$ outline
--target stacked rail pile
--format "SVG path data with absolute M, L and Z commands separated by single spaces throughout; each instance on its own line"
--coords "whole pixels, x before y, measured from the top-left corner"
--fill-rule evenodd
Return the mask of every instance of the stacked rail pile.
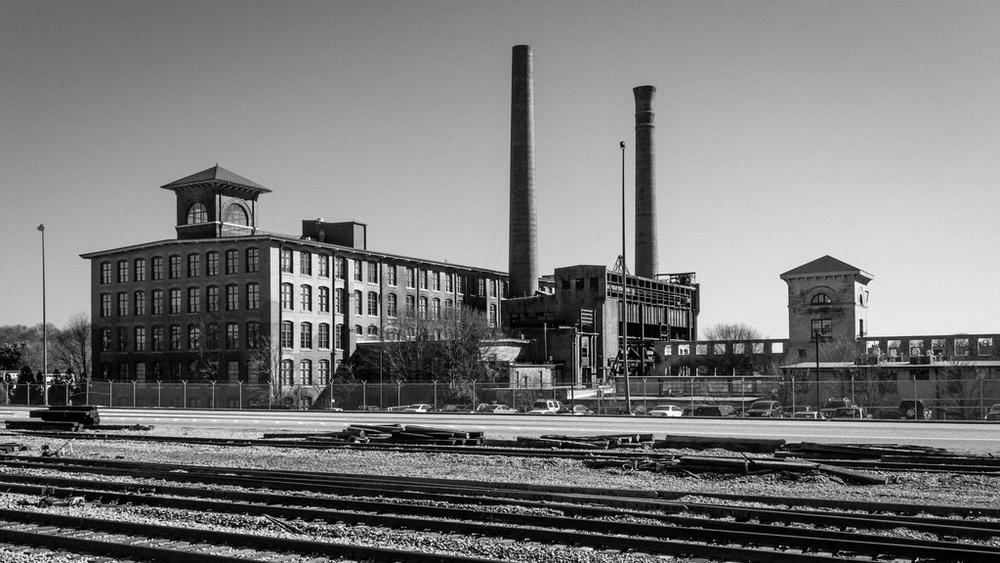
M 543 435 L 537 438 L 518 436 L 514 442 L 508 445 L 517 447 L 540 448 L 569 449 L 604 450 L 611 449 L 628 449 L 632 448 L 645 449 L 649 447 L 654 443 L 652 434 L 614 434 L 612 435 L 576 436 L 554 435 Z
M 787 445 L 784 449 L 776 451 L 776 455 L 787 459 L 791 457 L 814 460 L 821 460 L 830 465 L 848 465 L 870 469 L 900 471 L 947 471 L 955 473 L 1000 473 L 1000 459 L 990 454 L 978 455 L 956 454 L 945 449 L 911 445 L 881 444 L 819 444 L 806 442 Z
M 337 444 L 401 444 L 458 446 L 483 445 L 483 433 L 479 431 L 457 431 L 445 428 L 415 425 L 393 424 L 353 424 L 341 431 L 290 434 L 286 433 L 264 434 L 263 439 L 284 439 L 297 438 L 311 442 Z
M 68 431 L 74 432 L 84 428 L 94 427 L 100 424 L 100 420 L 97 406 L 61 406 L 29 411 L 29 420 L 25 421 L 17 420 L 5 420 L 6 429 L 11 430 Z

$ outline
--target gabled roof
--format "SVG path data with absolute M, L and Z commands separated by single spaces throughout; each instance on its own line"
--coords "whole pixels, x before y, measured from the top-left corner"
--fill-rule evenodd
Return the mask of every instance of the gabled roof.
M 857 277 L 864 278 L 864 284 L 873 279 L 872 275 L 860 269 L 828 255 L 824 256 L 781 274 L 779 277 L 783 279 L 790 277 L 817 274 L 829 274 L 834 273 L 849 274 L 853 274 Z
M 161 186 L 161 188 L 172 190 L 192 185 L 208 183 L 215 183 L 231 187 L 247 189 L 254 192 L 261 193 L 268 193 L 272 191 L 250 180 L 223 168 L 217 164 L 214 166 L 202 171 Z

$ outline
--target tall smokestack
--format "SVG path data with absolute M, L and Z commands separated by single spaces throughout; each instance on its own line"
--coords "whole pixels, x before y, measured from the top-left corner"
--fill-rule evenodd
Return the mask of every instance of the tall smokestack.
M 536 237 L 537 233 L 534 196 L 533 74 L 532 51 L 529 45 L 518 45 L 513 47 L 511 114 L 509 254 L 510 297 L 533 296 L 538 288 Z
M 635 259 L 635 272 L 638 276 L 652 278 L 657 274 L 657 250 L 655 189 L 654 128 L 653 96 L 656 90 L 654 86 L 647 85 L 633 88 L 636 108 L 635 121 L 636 140 L 635 145 L 635 188 L 636 192 L 635 205 L 636 212 Z

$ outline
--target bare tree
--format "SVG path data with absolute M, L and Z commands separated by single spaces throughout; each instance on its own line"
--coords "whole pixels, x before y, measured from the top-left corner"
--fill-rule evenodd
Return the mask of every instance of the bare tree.
M 720 323 L 707 328 L 703 335 L 703 340 L 724 341 L 745 341 L 762 339 L 763 337 L 759 330 L 744 323 Z
M 91 323 L 87 314 L 82 312 L 74 315 L 70 318 L 63 330 L 57 332 L 54 339 L 53 358 L 57 363 L 62 363 L 67 370 L 71 369 L 81 377 L 91 373 Z

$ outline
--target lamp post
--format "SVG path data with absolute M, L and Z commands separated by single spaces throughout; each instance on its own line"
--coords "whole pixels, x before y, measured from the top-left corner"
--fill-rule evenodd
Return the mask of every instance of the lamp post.
M 626 202 L 625 179 L 625 141 L 620 141 L 620 145 L 622 163 L 621 167 L 622 213 L 622 242 L 621 265 L 621 293 L 622 337 L 622 362 L 625 387 L 626 412 L 631 413 L 631 400 L 628 361 L 627 311 L 626 248 Z
M 41 234 L 41 251 L 42 273 L 42 288 L 43 336 L 43 391 L 45 404 L 47 404 L 47 395 L 46 391 L 47 375 L 48 371 L 47 366 L 47 329 L 46 306 L 46 286 L 45 263 L 45 246 L 44 233 L 45 229 L 44 224 L 40 224 L 37 229 Z
M 813 334 L 815 345 L 816 377 L 816 396 L 817 412 L 819 412 L 821 408 L 820 397 L 820 363 L 819 352 L 820 332 L 816 330 Z

